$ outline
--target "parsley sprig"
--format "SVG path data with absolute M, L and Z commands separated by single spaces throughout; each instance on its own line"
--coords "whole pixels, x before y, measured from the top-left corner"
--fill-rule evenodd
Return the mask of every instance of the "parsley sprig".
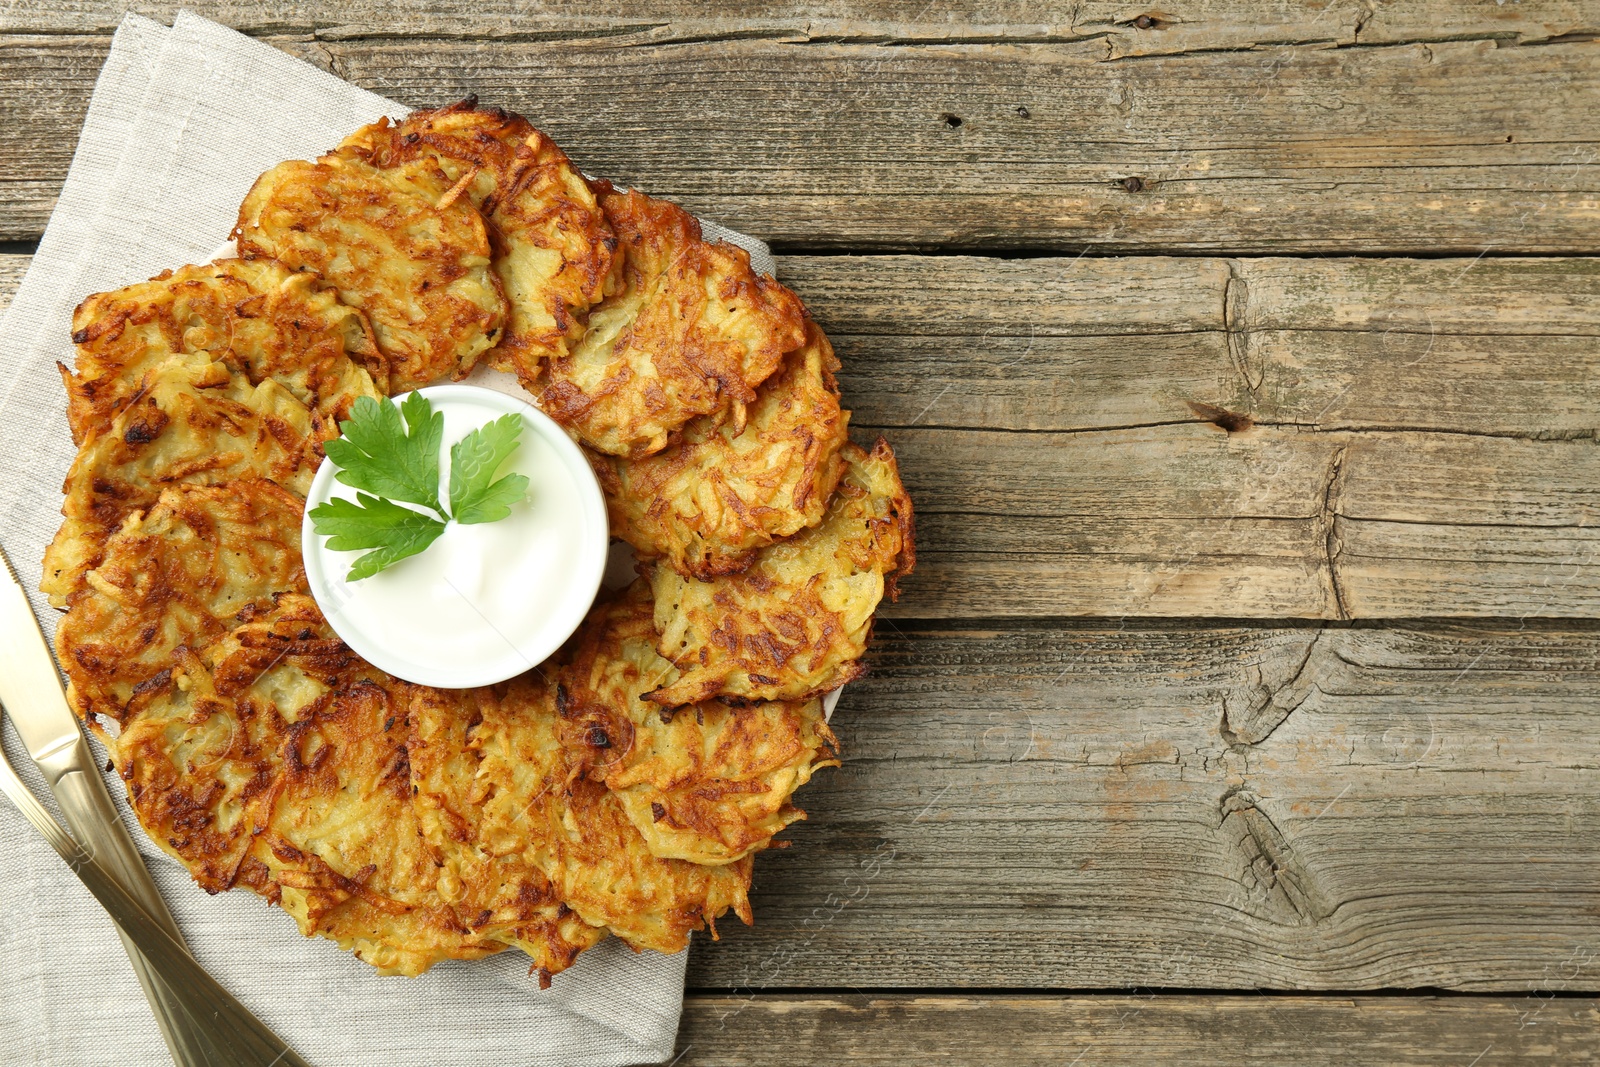
M 357 490 L 355 501 L 335 497 L 311 510 L 315 532 L 328 538 L 327 547 L 337 551 L 366 551 L 353 564 L 346 579 L 353 582 L 374 575 L 400 560 L 424 551 L 444 532 L 449 521 L 470 524 L 498 521 L 510 515 L 511 507 L 525 496 L 529 482 L 525 475 L 511 474 L 495 479 L 495 473 L 516 448 L 524 424 L 520 414 L 509 413 L 472 431 L 452 446 L 448 509 L 439 499 L 443 417 L 419 392 L 412 392 L 401 405 L 362 396 L 352 406 L 350 419 L 340 422 L 342 437 L 325 443 L 325 453 L 339 468 L 334 477 Z M 425 512 L 404 504 L 420 505 Z

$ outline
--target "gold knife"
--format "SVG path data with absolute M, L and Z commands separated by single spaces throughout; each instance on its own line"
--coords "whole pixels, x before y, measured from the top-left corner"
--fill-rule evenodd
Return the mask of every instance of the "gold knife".
M 68 706 L 57 666 L 21 583 L 5 552 L 0 548 L 0 700 L 55 797 L 76 840 L 181 947 L 183 938 L 120 818 L 77 719 Z M 169 988 L 128 937 L 119 932 L 177 1067 L 239 1067 L 302 1062 L 291 1052 L 269 1061 L 220 1037 L 208 1019 L 196 1019 L 185 1009 L 183 992 Z

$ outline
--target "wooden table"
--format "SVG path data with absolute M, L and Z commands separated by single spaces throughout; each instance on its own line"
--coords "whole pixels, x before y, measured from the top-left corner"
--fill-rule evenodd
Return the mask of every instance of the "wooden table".
M 973 0 L 898 8 L 881 0 L 779 3 L 451 0 L 384 5 L 192 0 L 191 6 L 382 93 L 422 106 L 468 94 L 527 113 L 585 166 L 774 242 L 783 273 L 837 343 L 858 437 L 884 432 L 898 450 L 921 520 L 919 572 L 880 624 L 871 678 L 851 687 L 836 719 L 849 761 L 802 794 L 812 819 L 758 864 L 755 925 L 695 946 L 680 1063 L 919 1062 L 1502 1064 L 1600 1059 L 1600 613 L 1600 258 L 1600 0 L 1164 1 L 1161 6 Z M 122 2 L 39 0 L 0 14 L 0 227 L 8 292 L 46 221 Z

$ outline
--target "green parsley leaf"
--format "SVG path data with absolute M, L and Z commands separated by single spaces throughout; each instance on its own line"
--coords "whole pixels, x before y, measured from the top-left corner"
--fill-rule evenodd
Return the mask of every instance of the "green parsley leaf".
M 520 474 L 509 474 L 495 481 L 495 473 L 516 448 L 523 426 L 522 415 L 509 413 L 471 432 L 452 447 L 449 495 L 452 518 L 463 524 L 492 522 L 508 517 L 512 506 L 525 496 L 530 479 Z
M 421 393 L 412 392 L 398 408 L 391 400 L 358 399 L 351 409 L 351 418 L 339 424 L 344 436 L 324 444 L 325 454 L 338 468 L 334 477 L 357 490 L 355 501 L 335 497 L 311 510 L 314 531 L 328 538 L 327 547 L 336 551 L 366 551 L 353 565 L 346 578 L 352 582 L 374 575 L 397 561 L 424 551 L 442 534 L 451 519 L 467 524 L 497 521 L 508 516 L 512 506 L 526 495 L 530 479 L 518 473 L 495 479 L 494 474 L 516 449 L 523 426 L 522 416 L 510 413 L 473 431 L 453 446 L 449 494 L 452 516 L 439 501 L 440 457 L 444 418 Z M 403 506 L 401 502 L 421 505 L 432 510 L 432 515 Z
M 335 476 L 340 482 L 379 497 L 424 505 L 445 516 L 439 498 L 439 456 L 444 424 L 443 412 L 434 412 L 431 403 L 419 393 L 413 391 L 399 408 L 392 401 L 361 397 L 352 405 L 351 418 L 340 423 L 343 437 L 325 443 L 325 455 L 341 468 Z
M 316 532 L 329 537 L 328 548 L 338 551 L 373 550 L 358 558 L 347 575 L 347 580 L 353 582 L 377 573 L 397 561 L 423 551 L 445 531 L 446 522 L 393 502 L 358 492 L 356 502 L 335 497 L 310 511 Z

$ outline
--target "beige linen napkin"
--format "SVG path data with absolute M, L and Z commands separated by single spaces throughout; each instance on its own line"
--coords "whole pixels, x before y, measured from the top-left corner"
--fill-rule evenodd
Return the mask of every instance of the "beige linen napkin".
M 73 358 L 68 338 L 71 311 L 83 297 L 210 257 L 234 223 L 238 204 L 257 175 L 283 159 L 316 157 L 362 123 L 407 110 L 224 27 L 182 11 L 171 29 L 136 15 L 124 18 L 96 87 L 68 179 L 31 267 L 0 327 L 0 538 L 30 590 L 39 583 L 42 553 L 60 521 L 61 483 L 73 456 L 56 362 Z M 596 1065 L 658 1062 L 670 1057 L 681 1010 L 685 955 L 635 954 L 613 938 L 587 954 L 543 993 L 515 950 L 471 964 L 442 964 L 419 979 L 383 978 L 326 940 L 301 938 L 289 917 L 243 890 L 209 898 L 137 829 L 135 837 L 196 956 L 219 980 L 314 1064 L 383 1067 L 473 1065 Z M 12 807 L 0 806 L 0 1063 L 161 1065 L 171 1062 L 108 918 Z M 706 234 L 749 248 L 758 270 L 774 270 L 766 246 L 707 222 Z M 8 727 L 5 750 L 25 774 L 33 769 Z M 56 615 L 36 593 L 35 609 L 52 633 Z

